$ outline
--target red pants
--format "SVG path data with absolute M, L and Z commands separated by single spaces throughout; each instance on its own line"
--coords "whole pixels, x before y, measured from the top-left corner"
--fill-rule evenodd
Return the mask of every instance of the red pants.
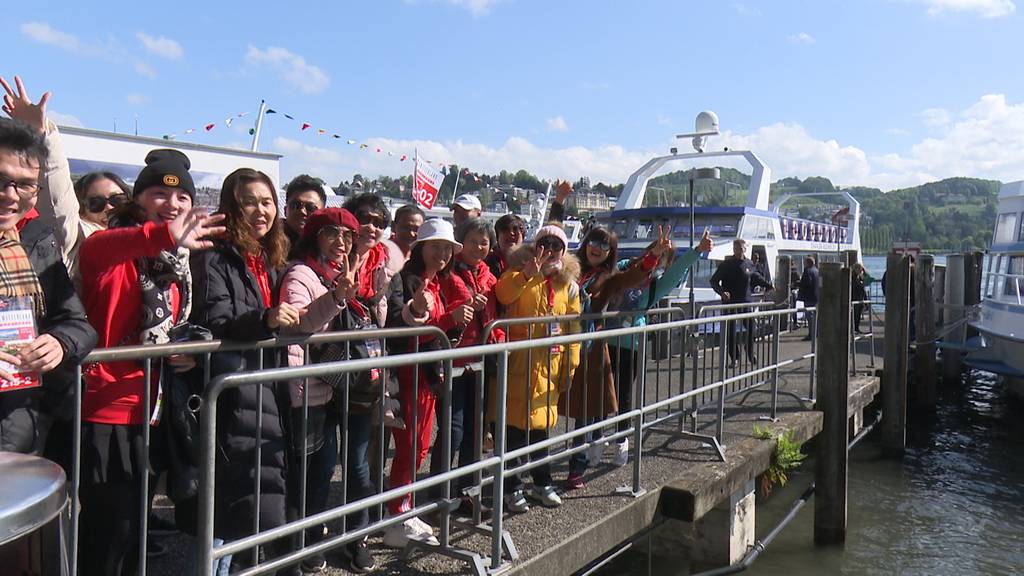
M 398 372 L 400 389 L 399 394 L 402 416 L 406 426 L 404 430 L 394 429 L 395 449 L 388 485 L 392 489 L 412 483 L 414 476 L 414 471 L 418 471 L 430 449 L 435 410 L 436 397 L 421 374 L 417 395 L 414 400 L 413 367 L 402 367 Z M 388 502 L 389 511 L 394 515 L 410 510 L 412 506 L 411 495 Z M 416 438 L 416 452 L 415 467 L 412 466 L 413 434 Z M 416 427 L 413 431 L 413 412 L 414 408 L 416 413 Z M 426 367 L 420 366 L 421 373 Z

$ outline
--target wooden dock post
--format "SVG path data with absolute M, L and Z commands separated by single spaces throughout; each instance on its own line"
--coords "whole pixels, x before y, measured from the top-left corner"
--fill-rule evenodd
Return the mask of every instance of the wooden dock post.
M 947 326 L 960 322 L 965 316 L 964 306 L 965 298 L 965 256 L 961 254 L 947 256 L 947 260 L 945 284 L 945 302 L 948 307 L 945 312 Z M 944 385 L 959 381 L 962 368 L 962 350 L 946 348 L 942 351 L 943 373 Z M 961 347 L 966 343 L 966 325 L 960 325 L 947 334 L 944 339 L 947 343 Z
M 936 405 L 936 377 L 935 354 L 936 347 L 934 341 L 936 337 L 934 282 L 934 256 L 926 254 L 918 256 L 915 268 L 915 278 L 917 299 L 915 316 L 916 330 L 916 349 L 914 363 L 914 384 L 916 405 L 931 407 Z
M 883 414 L 881 425 L 883 453 L 891 457 L 901 457 L 905 449 L 905 440 L 907 396 L 909 331 L 910 285 L 910 258 L 904 255 L 890 254 L 887 259 L 885 312 L 884 365 L 882 382 Z
M 970 252 L 965 254 L 965 268 L 964 279 L 965 283 L 964 294 L 964 303 L 967 308 L 981 303 L 981 283 L 983 268 L 983 253 L 979 252 Z M 968 328 L 966 338 L 971 338 L 978 335 L 977 331 L 972 328 Z
M 814 540 L 816 545 L 842 544 L 845 540 L 847 524 L 848 438 L 849 398 L 850 300 L 851 270 L 836 263 L 824 263 L 821 267 L 821 289 L 818 304 L 818 355 L 817 370 L 818 396 L 816 407 L 824 413 L 823 426 L 815 472 Z

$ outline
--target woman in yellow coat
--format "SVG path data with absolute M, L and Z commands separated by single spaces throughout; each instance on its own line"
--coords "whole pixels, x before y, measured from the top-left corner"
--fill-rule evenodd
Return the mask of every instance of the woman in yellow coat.
M 496 284 L 496 295 L 500 304 L 505 306 L 505 318 L 548 316 L 581 313 L 581 305 L 577 280 L 580 268 L 578 260 L 566 251 L 567 239 L 561 226 L 548 224 L 538 230 L 532 244 L 524 245 L 509 256 L 509 267 Z M 547 439 L 558 418 L 557 407 L 559 394 L 571 385 L 573 371 L 580 363 L 580 345 L 576 344 L 547 346 L 510 353 L 508 373 L 506 450 L 511 450 Z M 576 331 L 577 322 L 551 322 L 509 327 L 508 341 L 542 338 Z M 532 469 L 533 484 L 528 496 L 544 505 L 552 507 L 560 505 L 561 501 L 553 486 L 549 465 L 545 464 Z M 528 510 L 523 478 L 511 477 L 506 480 L 507 507 L 512 513 Z M 547 456 L 547 450 L 533 453 L 537 459 Z

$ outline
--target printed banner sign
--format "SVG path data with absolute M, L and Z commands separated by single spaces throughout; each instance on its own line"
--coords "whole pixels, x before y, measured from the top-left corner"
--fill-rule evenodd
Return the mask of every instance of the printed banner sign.
M 437 198 L 441 185 L 444 179 L 444 175 L 438 170 L 417 158 L 415 165 L 414 189 L 412 195 L 417 203 L 428 210 L 432 208 Z

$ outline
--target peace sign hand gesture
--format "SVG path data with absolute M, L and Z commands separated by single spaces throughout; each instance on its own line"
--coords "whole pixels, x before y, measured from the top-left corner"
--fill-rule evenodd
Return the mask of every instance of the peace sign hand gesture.
M 178 246 L 193 250 L 200 250 L 213 247 L 213 243 L 209 238 L 224 234 L 227 229 L 223 226 L 218 226 L 225 218 L 225 214 L 218 214 L 208 215 L 205 208 L 194 208 L 179 213 L 176 218 L 167 224 L 168 230 Z
M 15 82 L 17 89 L 17 95 L 4 78 L 0 77 L 0 82 L 5 92 L 3 99 L 3 111 L 13 119 L 21 121 L 42 133 L 46 131 L 46 105 L 52 93 L 47 92 L 42 95 L 38 103 L 33 103 L 29 97 L 20 76 L 15 76 Z
M 673 249 L 673 245 L 670 234 L 671 232 L 671 228 L 667 226 L 663 226 L 659 225 L 658 230 L 658 238 L 649 246 L 649 252 L 656 257 L 659 258 L 667 252 Z
M 553 259 L 554 255 L 550 250 L 542 250 L 538 248 L 540 254 L 536 254 L 532 257 L 528 259 L 524 268 L 523 273 L 527 279 L 531 279 L 538 273 Z
M 350 264 L 347 254 L 342 260 L 339 274 L 335 279 L 336 283 L 335 292 L 335 301 L 340 302 L 356 296 L 357 286 L 356 275 L 357 267 Z

